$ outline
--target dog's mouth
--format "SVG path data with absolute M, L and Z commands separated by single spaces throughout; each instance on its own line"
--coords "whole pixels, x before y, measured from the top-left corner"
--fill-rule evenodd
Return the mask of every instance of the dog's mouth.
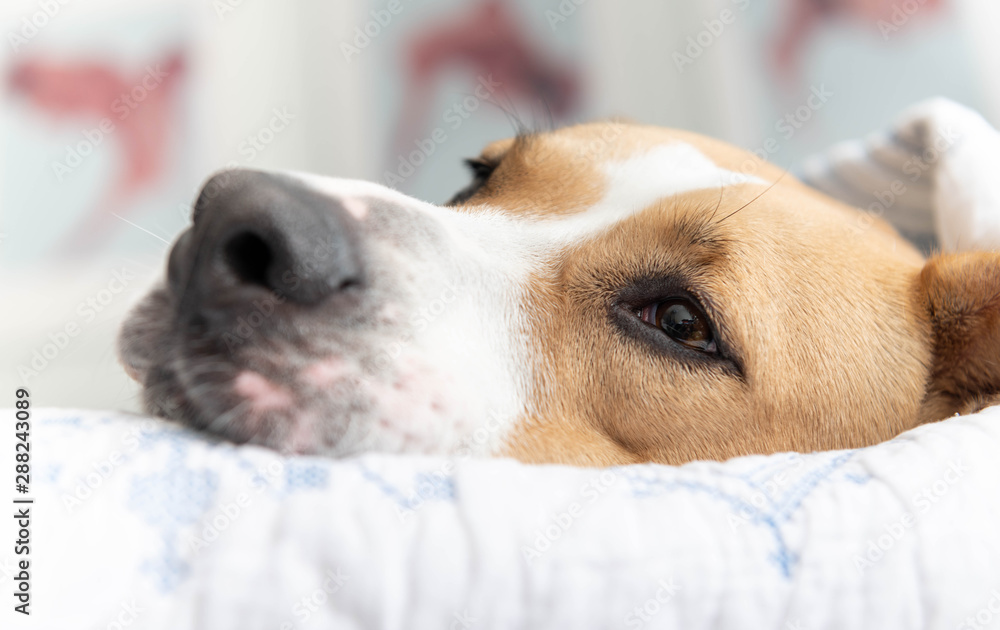
M 352 430 L 352 420 L 371 411 L 371 401 L 363 400 L 361 378 L 345 373 L 334 375 L 334 365 L 347 363 L 342 359 L 334 358 L 314 363 L 309 374 L 296 377 L 294 368 L 256 361 L 255 370 L 218 357 L 203 356 L 198 358 L 180 357 L 151 371 L 145 379 L 144 402 L 148 412 L 177 420 L 198 430 L 238 443 L 252 443 L 295 454 L 348 454 L 350 442 L 361 444 L 371 440 L 370 434 L 345 439 Z
M 164 318 L 165 313 L 177 313 L 177 300 L 167 287 L 153 292 L 131 315 L 120 333 L 119 352 L 127 371 L 143 385 L 143 404 L 148 413 L 176 420 L 197 430 L 237 443 L 250 443 L 289 453 L 340 457 L 371 451 L 440 454 L 454 451 L 456 436 L 475 414 L 465 407 L 452 371 L 433 364 L 415 344 L 399 344 L 383 332 L 403 328 L 395 309 L 383 308 L 367 330 L 340 331 L 316 321 L 292 323 L 290 315 L 276 308 L 270 326 L 261 326 L 241 338 L 230 321 L 225 327 L 200 330 L 182 324 L 183 317 Z
M 411 369 L 381 374 L 366 371 L 352 359 L 333 356 L 278 366 L 257 361 L 252 369 L 216 358 L 178 359 L 150 370 L 144 381 L 144 404 L 149 412 L 182 422 L 195 429 L 237 443 L 252 443 L 288 453 L 339 456 L 368 452 L 444 453 L 450 447 L 445 430 L 454 418 L 454 403 L 450 401 L 444 379 L 436 379 L 428 371 L 428 366 L 411 365 Z

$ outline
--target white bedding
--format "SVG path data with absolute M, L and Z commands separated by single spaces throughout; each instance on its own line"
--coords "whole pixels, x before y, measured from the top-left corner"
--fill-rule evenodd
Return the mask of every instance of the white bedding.
M 884 444 L 857 451 L 778 455 L 672 467 L 648 465 L 603 470 L 526 466 L 503 460 L 464 461 L 376 455 L 345 461 L 280 457 L 271 451 L 213 442 L 168 423 L 111 412 L 36 410 L 33 430 L 32 617 L 15 616 L 11 594 L 0 619 L 13 618 L 15 628 L 291 629 L 296 628 L 780 628 L 789 630 L 1000 627 L 1000 407 L 980 413 L 921 427 Z M 905 189 L 880 211 L 926 245 L 937 241 L 946 249 L 1000 246 L 1000 198 L 993 174 L 1000 157 L 1000 137 L 980 117 L 951 103 L 934 100 L 911 111 L 889 132 L 839 147 L 805 165 L 805 181 L 866 208 L 876 194 Z M 912 180 L 913 159 L 945 136 L 950 144 Z M 12 592 L 15 556 L 0 550 L 0 591 Z
M 60 410 L 35 411 L 34 540 L 35 577 L 32 628 L 107 628 L 138 611 L 132 627 L 173 629 L 336 628 L 805 628 L 958 628 L 967 617 L 1000 624 L 1000 407 L 919 428 L 884 444 L 862 450 L 742 458 L 723 463 L 694 463 L 679 467 L 648 465 L 605 470 L 525 466 L 509 460 L 450 461 L 423 457 L 370 456 L 344 461 L 281 457 L 272 451 L 213 442 L 171 424 L 122 414 Z

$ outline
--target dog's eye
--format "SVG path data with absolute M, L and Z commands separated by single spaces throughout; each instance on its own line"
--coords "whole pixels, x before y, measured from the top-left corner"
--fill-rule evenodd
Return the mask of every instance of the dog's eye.
M 634 314 L 645 323 L 660 329 L 670 338 L 683 345 L 707 353 L 717 353 L 717 345 L 705 314 L 693 301 L 683 298 L 673 298 L 634 309 Z
M 455 194 L 445 205 L 451 206 L 462 203 L 473 197 L 486 183 L 496 168 L 496 164 L 480 158 L 475 159 L 469 159 L 465 161 L 466 166 L 471 170 L 473 178 L 470 184 Z

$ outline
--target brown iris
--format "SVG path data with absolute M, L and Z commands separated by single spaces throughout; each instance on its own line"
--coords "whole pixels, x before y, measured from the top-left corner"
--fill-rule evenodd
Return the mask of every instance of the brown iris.
M 660 329 L 669 337 L 678 343 L 697 350 L 710 353 L 716 352 L 717 348 L 711 328 L 703 311 L 690 300 L 683 298 L 673 298 L 635 309 L 635 313 L 641 321 Z

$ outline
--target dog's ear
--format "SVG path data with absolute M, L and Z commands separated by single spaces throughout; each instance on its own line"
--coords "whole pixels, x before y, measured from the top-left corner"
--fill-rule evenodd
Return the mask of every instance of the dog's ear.
M 1000 254 L 980 252 L 936 256 L 927 262 L 920 275 L 920 288 L 932 327 L 933 362 L 922 414 L 925 420 L 934 420 L 958 413 L 970 413 L 1000 401 Z

